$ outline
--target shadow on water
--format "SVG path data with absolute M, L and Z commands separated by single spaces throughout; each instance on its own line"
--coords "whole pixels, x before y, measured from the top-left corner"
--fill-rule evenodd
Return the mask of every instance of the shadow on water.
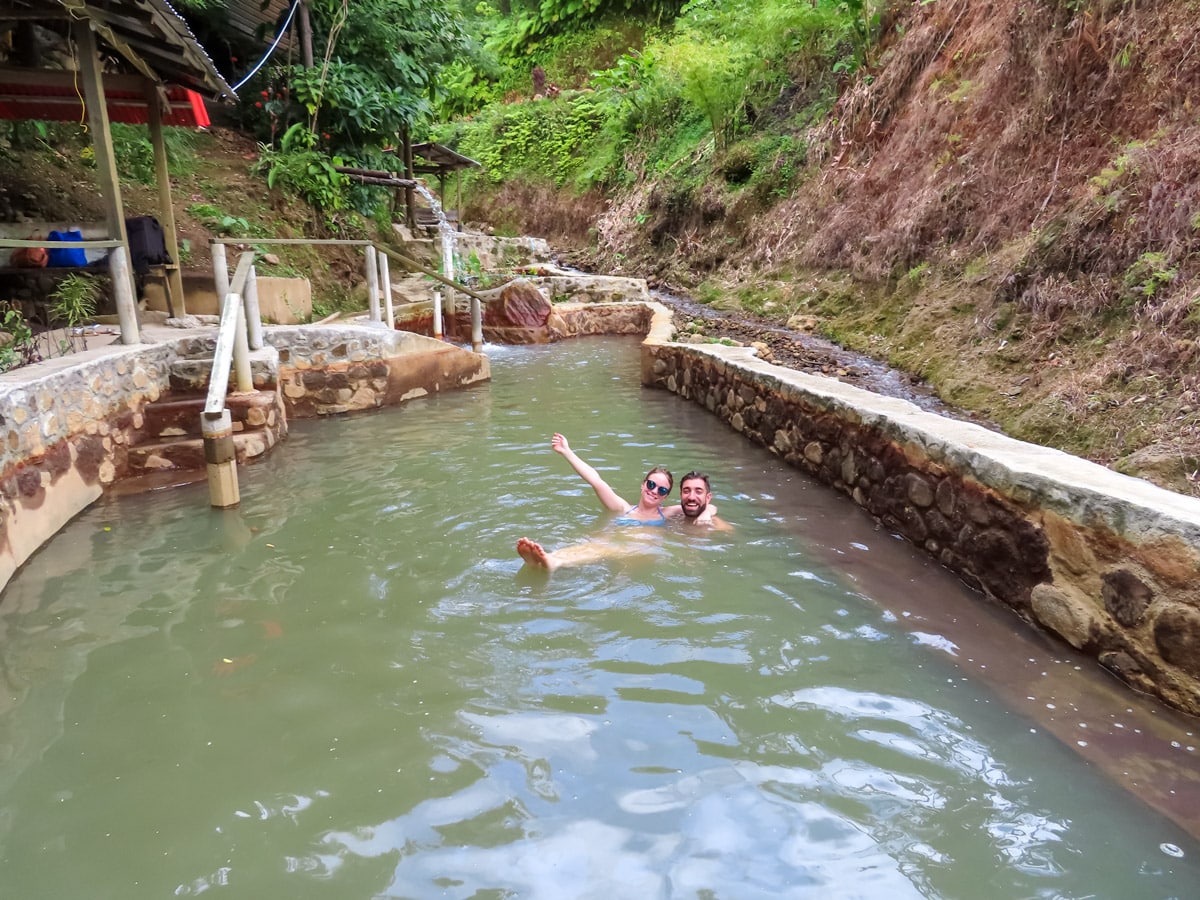
M 1130 799 L 1131 790 L 1187 828 L 1196 827 L 1194 725 L 1134 695 L 971 592 L 844 500 L 785 467 L 697 408 L 638 384 L 637 341 L 582 340 L 551 347 L 493 349 L 493 383 L 375 414 L 296 424 L 283 450 L 242 472 L 243 506 L 234 512 L 207 511 L 204 485 L 143 497 L 108 498 L 79 517 L 10 583 L 0 614 L 0 879 L 13 897 L 194 896 L 218 888 L 242 897 L 940 897 L 1189 896 L 1195 892 L 1199 846 L 1181 827 Z M 513 545 L 524 534 L 555 548 L 611 535 L 591 491 L 548 446 L 557 429 L 621 492 L 631 492 L 650 465 L 709 471 L 732 535 L 659 528 L 641 552 L 547 576 L 522 566 Z

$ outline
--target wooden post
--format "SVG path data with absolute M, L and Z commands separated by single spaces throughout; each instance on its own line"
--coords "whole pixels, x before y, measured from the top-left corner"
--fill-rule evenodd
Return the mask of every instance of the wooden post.
M 482 352 L 483 339 L 482 334 L 482 317 L 481 304 L 478 297 L 471 297 L 470 302 L 471 324 L 471 334 L 472 348 L 474 352 L 478 353 Z
M 461 172 L 455 172 L 456 190 L 456 221 L 457 231 L 462 232 L 463 228 L 463 223 L 461 181 L 462 177 Z
M 72 36 L 78 48 L 79 63 L 100 190 L 105 210 L 108 238 L 120 240 L 128 253 L 128 241 L 108 115 L 96 40 L 88 19 L 80 17 L 71 23 Z M 133 281 L 133 275 L 127 255 L 124 277 L 128 283 L 129 294 L 136 298 L 136 288 Z M 114 292 L 120 297 L 120 289 L 116 287 L 117 276 L 113 272 Z
M 109 258 L 110 275 L 113 287 L 122 343 L 128 345 L 140 343 L 139 327 L 137 320 L 137 309 L 127 247 L 123 245 L 112 249 Z
M 210 242 L 210 248 L 214 277 L 214 288 L 218 301 L 218 306 L 223 306 L 225 296 L 230 292 L 230 280 L 227 262 L 225 244 L 217 242 Z
M 149 115 L 149 131 L 153 149 L 155 171 L 158 194 L 159 219 L 164 233 L 167 253 L 173 261 L 165 267 L 168 295 L 177 305 L 177 311 L 173 310 L 174 315 L 186 315 L 186 300 L 183 287 L 177 230 L 172 202 L 168 160 L 163 132 L 162 111 L 158 89 L 154 83 L 146 81 L 146 97 Z
M 302 61 L 304 68 L 313 68 L 314 64 L 311 23 L 308 0 L 300 0 L 298 20 L 300 35 Z
M 228 508 L 239 505 L 240 500 L 236 464 L 236 449 L 233 438 L 231 415 L 228 410 L 223 410 L 218 414 L 201 415 L 202 435 L 210 493 L 210 504 L 215 508 Z
M 390 330 L 394 330 L 395 324 L 389 261 L 386 254 L 377 253 L 378 266 L 384 301 L 384 313 L 387 326 Z
M 251 364 L 249 356 L 249 344 L 246 325 L 247 320 L 244 302 L 238 306 L 238 319 L 235 332 L 234 355 L 234 370 L 236 391 L 243 393 L 253 391 L 253 381 Z
M 263 346 L 263 336 L 262 323 L 257 290 L 256 269 L 252 266 L 249 271 L 244 291 L 243 304 L 247 327 L 248 346 L 250 350 L 260 350 Z
M 376 322 L 380 321 L 378 274 L 375 249 L 372 245 L 368 245 L 364 248 L 365 264 L 365 270 L 367 282 L 370 321 Z
M 405 178 L 410 181 L 415 181 L 411 136 L 407 127 L 402 130 L 402 150 Z M 417 225 L 415 211 L 415 189 L 411 186 L 406 186 L 404 190 L 405 194 L 406 214 L 406 224 L 409 229 L 415 229 Z

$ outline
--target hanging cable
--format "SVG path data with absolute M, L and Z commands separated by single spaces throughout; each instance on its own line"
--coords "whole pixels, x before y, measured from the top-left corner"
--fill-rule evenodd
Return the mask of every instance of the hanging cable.
M 289 29 L 294 15 L 300 4 L 301 0 L 294 0 L 293 4 L 283 25 L 280 29 L 272 43 L 258 63 L 232 88 L 235 93 L 254 76 L 267 61 Z

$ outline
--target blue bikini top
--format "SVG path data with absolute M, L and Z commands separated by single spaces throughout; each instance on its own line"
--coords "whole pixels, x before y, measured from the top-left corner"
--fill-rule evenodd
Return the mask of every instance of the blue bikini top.
M 629 514 L 633 512 L 639 507 L 635 506 L 627 510 L 625 514 L 613 520 L 613 525 L 626 526 L 657 527 L 667 525 L 667 519 L 660 505 L 657 510 L 659 519 L 644 520 L 631 517 Z

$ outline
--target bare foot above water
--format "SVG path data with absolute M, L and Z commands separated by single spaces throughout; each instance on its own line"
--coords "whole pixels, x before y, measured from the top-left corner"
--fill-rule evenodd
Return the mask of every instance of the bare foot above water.
M 553 570 L 554 565 L 550 557 L 540 544 L 523 537 L 516 544 L 517 551 L 526 564 L 548 571 Z

